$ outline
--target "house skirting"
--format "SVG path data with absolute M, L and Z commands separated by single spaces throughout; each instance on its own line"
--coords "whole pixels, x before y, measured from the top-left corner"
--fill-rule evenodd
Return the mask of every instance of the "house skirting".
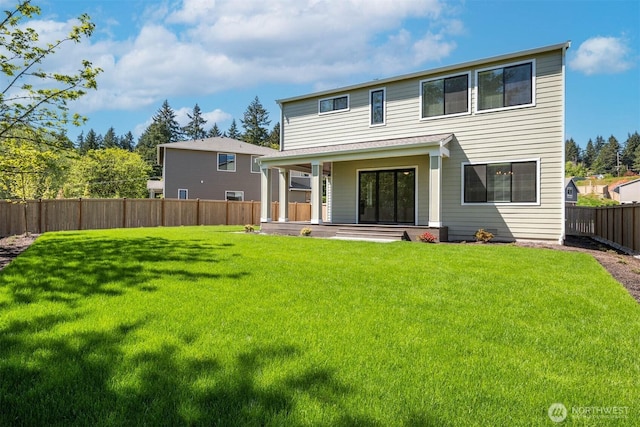
M 382 232 L 387 232 L 391 234 L 400 235 L 405 234 L 402 240 L 419 241 L 418 236 L 426 232 L 430 233 L 436 237 L 438 241 L 443 242 L 448 241 L 448 227 L 436 227 L 422 226 L 400 225 L 358 224 L 312 224 L 309 222 L 269 222 L 260 224 L 262 233 L 269 234 L 280 235 L 299 236 L 302 228 L 311 228 L 311 236 L 325 238 L 335 238 L 342 234 L 350 232 L 366 238 L 368 233 L 371 236 L 377 236 Z

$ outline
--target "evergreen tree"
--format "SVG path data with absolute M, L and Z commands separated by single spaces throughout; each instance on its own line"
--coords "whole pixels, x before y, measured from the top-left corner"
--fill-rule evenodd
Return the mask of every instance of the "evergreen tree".
M 204 139 L 207 135 L 204 126 L 207 122 L 202 116 L 201 110 L 198 104 L 196 103 L 193 109 L 192 114 L 187 114 L 190 120 L 190 122 L 182 129 L 185 136 L 189 139 Z
M 103 140 L 103 144 L 104 148 L 118 148 L 119 146 L 119 141 L 117 136 L 116 135 L 114 127 L 110 127 L 104 136 Z
M 640 169 L 635 167 L 634 164 L 636 153 L 640 147 L 640 135 L 637 131 L 633 134 L 628 134 L 628 138 L 625 144 L 624 149 L 621 156 L 621 163 L 626 166 L 627 170 L 635 170 L 636 172 L 640 172 Z
M 594 172 L 604 174 L 617 174 L 618 170 L 617 165 L 620 146 L 617 140 L 614 136 L 611 136 L 606 144 L 602 148 L 593 164 Z
M 239 140 L 242 140 L 242 136 L 239 131 L 237 127 L 236 121 L 234 118 L 229 128 L 226 133 L 226 137 Z
M 162 167 L 157 164 L 157 145 L 167 143 L 179 141 L 182 135 L 180 127 L 175 118 L 175 113 L 166 100 L 165 100 L 159 110 L 153 117 L 153 121 L 140 137 L 135 150 L 147 163 L 153 167 L 152 176 L 162 176 Z
M 101 148 L 101 137 L 99 137 L 93 129 L 90 129 L 84 138 L 80 141 L 80 145 L 78 146 L 78 150 L 80 154 L 84 155 L 90 150 L 96 150 Z
M 635 159 L 633 165 L 633 170 L 638 171 L 640 171 L 640 147 L 638 147 L 635 152 Z
M 207 135 L 207 137 L 219 137 L 223 136 L 219 129 L 216 122 L 213 126 L 210 130 Z
M 268 128 L 271 122 L 268 113 L 259 100 L 257 95 L 247 108 L 244 114 L 244 119 L 240 119 L 244 129 L 243 140 L 249 143 L 262 146 L 267 144 L 269 133 Z
M 130 130 L 124 136 L 120 137 L 119 142 L 119 147 L 130 152 L 134 150 L 134 137 Z
M 280 147 L 280 124 L 278 121 L 274 126 L 268 138 L 267 145 L 271 148 L 275 149 L 279 149 Z
M 78 152 L 82 152 L 85 142 L 84 143 L 85 138 L 84 136 L 84 132 L 81 132 L 78 136 L 76 140 L 75 147 Z
M 595 149 L 598 154 L 600 153 L 600 152 L 604 147 L 606 143 L 605 142 L 604 138 L 601 136 L 597 136 L 596 138 L 595 145 Z
M 587 144 L 584 152 L 583 159 L 583 160 L 585 167 L 589 170 L 592 166 L 597 156 L 597 151 L 596 153 L 595 147 L 592 140 L 590 138 Z
M 580 153 L 580 149 L 574 140 L 572 138 L 565 141 L 565 157 L 567 161 L 570 161 L 576 164 L 580 163 L 581 159 Z

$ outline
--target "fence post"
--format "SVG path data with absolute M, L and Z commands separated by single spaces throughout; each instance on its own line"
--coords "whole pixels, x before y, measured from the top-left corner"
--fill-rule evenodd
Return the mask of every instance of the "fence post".
M 226 205 L 225 206 L 225 225 L 229 225 L 229 200 L 225 200 Z
M 123 198 L 123 213 L 122 228 L 127 228 L 126 225 L 127 224 L 126 217 L 127 213 L 126 206 L 126 198 L 127 197 Z
M 41 234 L 42 234 L 42 201 L 41 197 L 38 201 L 38 233 Z
M 196 200 L 196 225 L 201 225 L 200 222 L 200 200 L 198 197 Z
M 161 200 L 161 226 L 165 227 L 165 200 L 163 197 Z
M 78 226 L 78 230 L 82 230 L 82 198 L 80 198 L 78 199 L 79 205 L 79 217 Z

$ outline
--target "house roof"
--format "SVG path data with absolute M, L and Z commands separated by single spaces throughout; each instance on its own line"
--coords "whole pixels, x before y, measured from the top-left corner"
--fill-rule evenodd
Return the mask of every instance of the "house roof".
M 525 56 L 530 56 L 562 49 L 568 49 L 571 44 L 570 40 L 566 42 L 512 53 L 503 55 L 486 58 L 442 67 L 429 70 L 425 70 L 393 77 L 375 80 L 364 83 L 343 87 L 335 89 L 322 91 L 309 94 L 276 100 L 278 104 L 311 98 L 324 96 L 343 92 L 347 92 L 362 88 L 373 86 L 382 86 L 389 83 L 408 79 L 412 79 L 437 74 L 444 73 L 463 68 L 474 68 L 480 65 L 495 62 L 506 61 Z
M 624 186 L 636 184 L 640 183 L 640 179 L 635 179 L 635 180 L 620 182 L 615 183 L 611 188 L 615 191 L 617 189 Z
M 163 148 L 188 150 L 201 151 L 224 152 L 228 152 L 240 154 L 265 155 L 270 155 L 278 151 L 267 147 L 263 147 L 230 138 L 222 137 L 213 137 L 210 138 L 162 144 L 157 145 Z
M 423 150 L 433 148 L 439 148 L 447 152 L 449 151 L 444 147 L 455 137 L 451 132 L 445 134 L 425 135 L 421 136 L 371 141 L 356 143 L 339 144 L 281 151 L 261 158 L 259 162 L 278 164 L 293 164 L 297 161 L 302 162 L 308 162 L 314 159 L 326 161 L 345 160 L 353 160 L 359 158 L 373 158 L 375 153 L 389 157 L 400 155 L 408 155 L 407 150 Z

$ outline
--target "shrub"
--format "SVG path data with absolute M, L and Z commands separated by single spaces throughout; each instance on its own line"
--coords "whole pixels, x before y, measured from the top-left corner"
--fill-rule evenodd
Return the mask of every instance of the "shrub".
M 302 236 L 310 236 L 312 232 L 312 229 L 308 227 L 305 227 L 301 229 L 300 234 Z
M 429 232 L 425 232 L 425 233 L 418 235 L 417 237 L 421 242 L 428 243 L 436 243 L 437 241 L 437 237 Z
M 485 243 L 490 241 L 494 236 L 492 233 L 481 228 L 481 229 L 477 230 L 475 234 L 475 237 L 477 241 Z

